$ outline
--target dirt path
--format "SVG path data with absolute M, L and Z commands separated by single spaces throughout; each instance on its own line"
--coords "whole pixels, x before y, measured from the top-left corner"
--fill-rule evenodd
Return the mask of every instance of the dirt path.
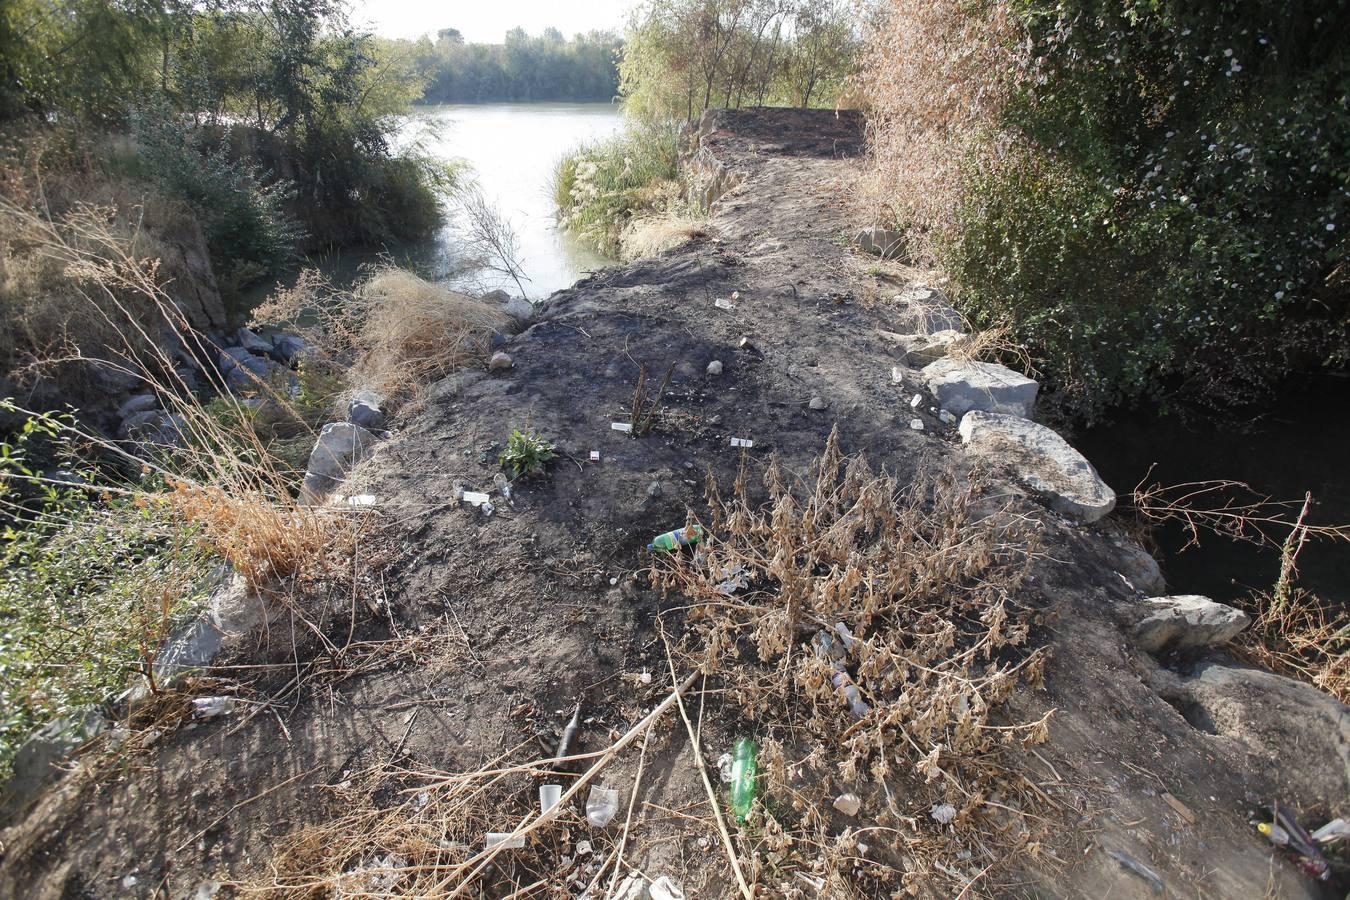
M 717 203 L 708 238 L 658 257 L 602 272 L 551 298 L 535 325 L 506 344 L 515 366 L 502 373 L 462 373 L 433 388 L 358 477 L 381 504 L 365 551 L 386 564 L 360 599 L 357 636 L 368 641 L 358 674 L 316 680 L 269 715 L 176 728 L 96 784 L 71 780 L 4 836 L 0 895 L 33 897 L 190 896 L 206 880 L 263 879 L 277 841 L 297 826 L 334 815 L 334 790 L 357 771 L 388 761 L 460 772 L 540 733 L 548 742 L 578 698 L 586 704 L 583 750 L 597 750 L 663 696 L 665 657 L 653 622 L 664 600 L 636 579 L 646 542 L 703 506 L 704 473 L 730 484 L 742 459 L 731 438 L 754 440 L 749 459 L 762 463 L 775 452 L 788 472 L 803 472 L 837 424 L 843 448 L 906 480 L 923 467 L 962 462 L 956 430 L 909 402 L 919 383 L 892 384 L 893 348 L 875 329 L 893 328 L 903 273 L 880 270 L 847 247 L 849 219 L 843 200 L 861 138 L 858 118 L 821 111 L 745 111 L 716 118 L 702 135 L 704 152 L 744 182 Z M 1247 820 L 1271 796 L 1327 812 L 1349 781 L 1325 758 L 1272 761 L 1241 734 L 1197 729 L 1154 689 L 1167 674 L 1128 646 L 1117 621 L 1131 596 L 1112 526 L 1074 527 L 1025 496 L 1018 507 L 1041 525 L 1045 552 L 1035 563 L 1034 593 L 1054 652 L 1043 691 L 1018 690 L 1012 709 L 1027 718 L 1058 709 L 1032 772 L 1063 818 L 1044 868 L 1028 869 L 1027 896 L 1151 897 L 1150 885 L 1104 851 L 1122 852 L 1156 870 L 1173 894 L 1199 897 L 1318 896 L 1311 880 L 1269 851 Z M 554 439 L 563 455 L 546 479 L 525 483 L 491 516 L 448 503 L 457 485 L 483 491 L 492 485 L 498 446 L 515 427 Z M 691 897 L 730 896 L 734 888 L 713 834 L 645 841 L 633 860 L 654 873 L 677 868 Z M 667 810 L 690 810 L 705 802 L 684 734 L 667 732 L 646 776 L 652 802 Z M 610 428 L 630 419 L 634 386 L 644 365 L 651 391 L 674 368 L 654 433 L 637 440 Z M 345 639 L 349 598 L 333 597 L 325 628 Z M 708 757 L 729 747 L 730 721 L 707 729 Z M 1161 795 L 1174 794 L 1196 818 L 1191 823 Z M 632 779 L 636 759 L 625 759 L 614 777 Z M 734 310 L 713 306 L 736 293 Z

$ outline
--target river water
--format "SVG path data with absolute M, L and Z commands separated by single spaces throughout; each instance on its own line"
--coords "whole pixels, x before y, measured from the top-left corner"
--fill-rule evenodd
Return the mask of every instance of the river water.
M 500 104 L 417 106 L 404 136 L 420 138 L 426 149 L 441 159 L 464 161 L 483 194 L 517 235 L 519 262 L 528 280 L 524 284 L 526 295 L 536 301 L 568 286 L 587 273 L 613 263 L 558 228 L 552 185 L 557 162 L 574 147 L 615 134 L 622 125 L 619 105 L 606 103 L 504 103 Z M 464 224 L 452 218 L 429 248 L 416 261 L 434 277 L 464 289 L 483 290 L 502 288 L 517 296 L 521 292 L 512 279 L 499 273 L 466 269 L 463 248 L 457 237 Z

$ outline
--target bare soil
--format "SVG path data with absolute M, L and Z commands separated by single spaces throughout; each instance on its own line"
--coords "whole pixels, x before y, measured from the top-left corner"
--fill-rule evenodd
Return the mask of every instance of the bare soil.
M 293 650 L 283 627 L 230 660 L 271 669 L 221 669 L 278 704 L 257 715 L 178 724 L 136 753 L 125 749 L 98 775 L 71 776 L 1 836 L 0 897 L 190 897 L 208 879 L 227 883 L 217 897 L 271 884 L 273 852 L 289 833 L 343 812 L 337 787 L 365 769 L 388 764 L 455 772 L 473 769 L 522 742 L 550 750 L 575 701 L 583 702 L 582 752 L 603 749 L 669 693 L 669 675 L 656 614 L 681 602 L 647 587 L 645 543 L 704 508 L 704 474 L 730 485 L 743 458 L 731 437 L 752 439 L 748 465 L 761 467 L 773 453 L 788 472 L 802 473 L 837 424 L 842 448 L 906 480 L 931 465 L 964 465 L 954 428 L 939 422 L 916 378 L 893 385 L 894 348 L 878 334 L 901 310 L 891 298 L 913 274 L 850 250 L 849 184 L 862 141 L 859 117 L 825 111 L 751 110 L 719 114 L 702 131 L 702 148 L 742 182 L 716 204 L 707 237 L 657 257 L 601 272 L 550 298 L 536 324 L 506 343 L 515 365 L 502 373 L 462 372 L 431 388 L 356 478 L 379 499 L 354 564 L 376 566 L 354 594 L 311 597 L 314 622 L 345 654 Z M 1253 831 L 1250 814 L 1275 796 L 1312 818 L 1344 811 L 1346 775 L 1334 761 L 1291 752 L 1275 765 L 1236 733 L 1202 731 L 1153 689 L 1158 663 L 1132 649 L 1121 628 L 1135 591 L 1121 576 L 1117 525 L 1075 526 L 1008 481 L 1019 512 L 1039 523 L 1044 548 L 1025 602 L 1041 611 L 1041 636 L 1053 650 L 1043 689 L 1017 689 L 1011 714 L 1028 720 L 1054 708 L 1049 741 L 1024 757 L 1025 772 L 1048 795 L 1053 837 L 1041 862 L 936 895 L 1146 898 L 1151 886 L 1106 852 L 1125 853 L 1159 873 L 1172 895 L 1198 897 L 1329 896 Z M 649 748 L 625 865 L 676 878 L 690 897 L 725 897 L 737 894 L 684 729 L 672 716 Z M 561 455 L 543 478 L 522 481 L 491 517 L 452 501 L 455 486 L 489 490 L 500 446 L 513 428 L 533 430 L 556 442 Z M 716 678 L 687 699 L 711 763 L 743 731 L 739 712 L 718 696 Z M 653 432 L 637 438 L 610 429 L 629 420 L 640 367 L 652 392 L 674 366 Z M 549 840 L 560 861 L 582 837 L 610 847 L 616 829 L 591 829 L 575 814 Z M 568 896 L 556 872 L 501 870 L 497 884 L 546 882 L 537 895 Z M 605 775 L 626 800 L 639 762 L 636 744 Z M 810 890 L 766 871 L 759 880 L 761 897 Z M 712 359 L 724 363 L 720 378 L 704 374 Z M 738 292 L 730 312 L 713 304 Z M 1177 797 L 1194 822 L 1164 800 Z

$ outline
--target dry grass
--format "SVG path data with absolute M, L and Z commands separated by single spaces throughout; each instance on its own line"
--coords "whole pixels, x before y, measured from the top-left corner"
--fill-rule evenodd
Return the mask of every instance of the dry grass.
M 258 324 L 284 324 L 303 333 L 316 353 L 306 364 L 340 374 L 350 389 L 372 389 L 393 400 L 407 400 L 417 389 L 457 369 L 486 361 L 492 332 L 504 326 L 506 317 L 498 306 L 423 280 L 409 271 L 383 266 L 372 273 L 351 292 L 338 291 L 313 272 L 303 273 L 294 288 L 278 292 L 254 312 L 253 321 Z
M 702 220 L 692 219 L 677 215 L 665 214 L 634 219 L 625 228 L 620 241 L 622 259 L 628 261 L 660 254 L 706 235 L 706 223 Z
M 885 890 L 940 886 L 987 893 L 1020 857 L 1038 854 L 1044 830 L 1023 781 L 1011 767 L 1011 749 L 1045 740 L 1050 715 L 1031 722 L 1009 721 L 1002 707 L 1016 685 L 1038 685 L 1047 653 L 1031 641 L 1032 614 L 1016 600 L 1036 548 L 1035 529 L 1000 510 L 979 512 L 980 487 L 943 474 L 902 488 L 892 477 L 872 472 L 863 459 L 843 459 L 833 434 L 810 482 L 791 486 L 775 463 L 763 476 L 768 499 L 754 504 L 744 470 L 728 500 L 710 483 L 708 532 L 716 537 L 700 558 L 674 557 L 656 571 L 662 585 L 691 599 L 682 649 L 726 684 L 727 701 L 764 745 L 765 801 L 742 832 L 744 854 L 754 832 L 762 841 L 745 862 L 757 881 L 791 863 L 825 885 L 826 896 L 874 896 Z M 832 678 L 831 660 L 815 644 L 842 624 L 854 638 L 842 662 L 871 711 L 857 720 Z M 862 796 L 872 828 L 861 831 L 829 813 L 834 796 L 848 789 Z M 951 829 L 934 822 L 929 811 L 942 803 L 955 808 Z M 745 586 L 719 587 L 729 576 Z
M 890 0 L 883 13 L 871 23 L 857 81 L 869 109 L 869 164 L 858 186 L 858 200 L 867 219 L 900 225 L 919 258 L 931 258 L 931 241 L 953 234 L 965 187 L 962 166 L 974 152 L 998 154 L 1010 151 L 996 133 L 995 122 L 1024 69 L 1003 3 L 972 5 L 943 0 Z

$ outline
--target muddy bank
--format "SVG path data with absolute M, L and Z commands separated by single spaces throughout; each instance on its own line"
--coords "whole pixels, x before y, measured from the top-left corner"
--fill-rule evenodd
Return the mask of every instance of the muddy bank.
M 601 752 L 669 694 L 660 617 L 688 604 L 650 584 L 647 542 L 706 510 L 705 476 L 727 489 L 744 467 L 753 493 L 771 456 L 789 479 L 805 478 L 835 428 L 844 454 L 861 455 L 905 486 L 941 469 L 958 481 L 987 479 L 987 496 L 1037 540 L 1008 604 L 1029 616 L 1033 640 L 1049 648 L 1043 684 L 1014 688 L 1000 714 L 1010 722 L 1036 721 L 1051 711 L 1047 742 L 1013 757 L 1045 840 L 1007 869 L 984 857 L 977 828 L 930 874 L 908 881 L 918 895 L 1153 896 L 1152 871 L 1171 893 L 1211 897 L 1320 896 L 1322 888 L 1263 841 L 1248 819 L 1274 796 L 1317 823 L 1341 813 L 1350 789 L 1350 720 L 1344 707 L 1300 685 L 1238 668 L 1203 639 L 1158 661 L 1135 644 L 1140 620 L 1170 613 L 1145 599 L 1167 592 L 1150 561 L 1106 518 L 1089 525 L 1065 516 L 998 457 L 968 452 L 906 348 L 886 336 L 906 330 L 914 273 L 853 252 L 846 198 L 861 144 L 860 118 L 826 111 L 748 110 L 713 114 L 700 126 L 700 154 L 721 187 L 706 237 L 661 256 L 603 272 L 551 297 L 534 325 L 504 342 L 511 366 L 458 373 L 430 389 L 348 485 L 379 498 L 353 564 L 375 567 L 347 593 L 306 598 L 330 650 L 291 651 L 283 628 L 240 648 L 232 662 L 277 667 L 263 675 L 223 668 L 218 675 L 248 682 L 270 714 L 170 728 L 97 779 L 70 778 L 3 835 L 0 894 L 35 896 L 191 896 L 205 884 L 241 882 L 284 896 L 304 893 L 273 868 L 276 850 L 298 827 L 340 817 L 360 773 L 385 768 L 467 772 L 524 743 L 548 753 L 578 700 L 586 711 L 578 752 Z M 626 799 L 645 768 L 626 861 L 650 877 L 673 876 L 691 897 L 729 897 L 737 892 L 685 730 L 667 725 L 640 760 L 632 746 L 606 775 Z M 919 787 L 883 802 L 878 789 L 864 795 L 863 817 L 829 819 L 833 834 L 864 827 L 876 865 L 901 871 L 913 845 L 936 834 L 928 794 Z M 761 833 L 738 834 L 757 897 L 789 895 L 829 875 L 832 896 L 876 896 L 887 882 L 862 857 L 826 873 L 766 852 Z M 550 864 L 536 869 L 501 862 L 499 883 L 575 897 L 578 838 L 613 845 L 618 835 L 574 815 L 531 848 Z M 547 477 L 518 483 L 492 514 L 453 501 L 458 489 L 490 490 L 501 445 L 515 428 L 546 434 L 560 452 Z M 736 707 L 711 677 L 693 709 L 709 766 L 763 711 Z M 637 438 L 611 426 L 632 421 L 635 386 L 644 371 L 650 394 L 671 371 L 651 432 Z M 971 805 L 990 829 L 1015 799 L 997 790 Z M 812 773 L 825 789 L 841 792 L 862 781 L 837 770 Z M 502 826 L 532 804 L 533 784 L 501 805 Z M 387 855 L 362 846 L 343 864 L 355 871 Z M 899 701 L 878 688 L 870 697 L 878 711 Z

